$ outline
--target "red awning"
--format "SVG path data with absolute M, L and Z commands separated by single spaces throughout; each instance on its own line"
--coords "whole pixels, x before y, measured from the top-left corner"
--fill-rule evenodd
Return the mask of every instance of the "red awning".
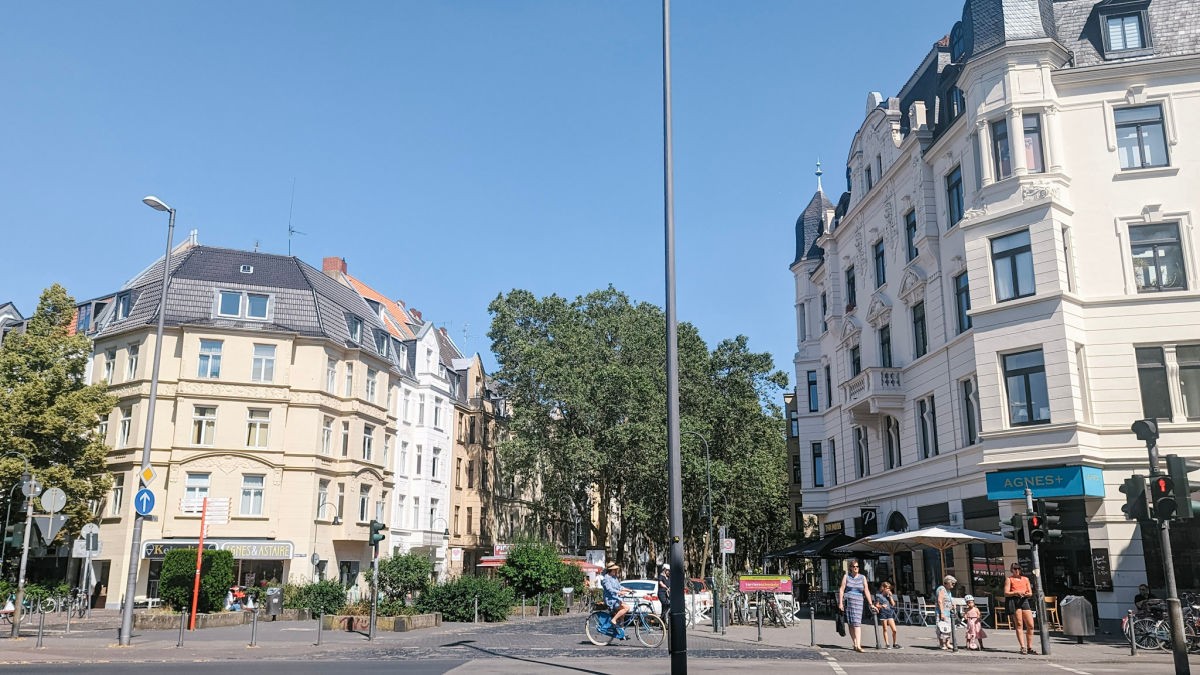
M 579 567 L 585 572 L 599 572 L 603 569 L 598 565 L 589 562 L 585 559 L 575 558 L 564 558 L 563 561 L 567 563 L 575 565 Z
M 482 556 L 476 567 L 495 568 L 502 567 L 505 563 L 506 556 Z

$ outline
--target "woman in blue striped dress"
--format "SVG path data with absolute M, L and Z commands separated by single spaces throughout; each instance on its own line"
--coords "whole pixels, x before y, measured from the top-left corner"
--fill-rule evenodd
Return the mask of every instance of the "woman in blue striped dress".
M 855 651 L 864 652 L 861 643 L 861 627 L 864 605 L 875 611 L 868 584 L 865 576 L 859 573 L 859 562 L 852 559 L 849 563 L 849 571 L 843 576 L 838 593 L 838 605 L 840 611 L 844 611 Z

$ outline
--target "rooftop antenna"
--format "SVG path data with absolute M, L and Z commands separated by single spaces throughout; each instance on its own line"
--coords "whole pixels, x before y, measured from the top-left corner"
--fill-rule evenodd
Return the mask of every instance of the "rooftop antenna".
M 816 164 L 816 169 L 815 174 L 817 178 L 817 188 L 818 192 L 823 192 L 822 186 L 821 179 L 823 172 L 821 168 L 821 162 L 818 156 Z
M 289 204 L 288 235 L 288 252 L 289 258 L 292 254 L 292 239 L 295 234 L 305 235 L 306 233 L 294 229 L 292 222 L 292 218 L 294 203 L 294 198 L 296 179 L 293 177 L 293 184 L 291 194 L 291 199 Z
M 254 243 L 254 252 L 258 252 L 260 244 L 260 240 L 255 238 Z

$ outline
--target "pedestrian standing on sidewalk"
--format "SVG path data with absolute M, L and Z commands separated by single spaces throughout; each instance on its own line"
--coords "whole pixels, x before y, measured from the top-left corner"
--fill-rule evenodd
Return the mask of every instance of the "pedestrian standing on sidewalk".
M 670 605 L 670 564 L 663 564 L 657 580 L 658 584 L 658 597 L 661 603 L 661 616 L 665 626 L 668 620 Z
M 942 650 L 952 650 L 951 644 L 953 627 L 953 598 L 952 591 L 957 582 L 956 578 L 947 574 L 943 579 L 942 584 L 935 591 L 934 599 L 936 612 L 935 631 Z
M 1034 621 L 1031 604 L 1032 592 L 1030 581 L 1028 577 L 1023 576 L 1020 563 L 1014 562 L 1011 567 L 1011 574 L 1006 580 L 1004 591 L 1006 602 L 1006 611 L 1009 615 L 1016 633 L 1021 655 L 1037 655 L 1032 646 Z
M 885 581 L 881 583 L 879 592 L 875 596 L 875 607 L 878 612 L 883 631 L 883 641 L 886 649 L 901 649 L 897 641 L 896 612 L 896 598 L 892 591 L 891 582 Z M 890 644 L 889 641 L 889 630 L 890 632 Z
M 852 559 L 849 563 L 849 570 L 842 578 L 838 592 L 838 604 L 839 610 L 845 613 L 854 650 L 858 652 L 864 651 L 861 645 L 861 625 L 863 618 L 864 605 L 875 611 L 867 580 L 865 576 L 859 573 L 859 562 Z

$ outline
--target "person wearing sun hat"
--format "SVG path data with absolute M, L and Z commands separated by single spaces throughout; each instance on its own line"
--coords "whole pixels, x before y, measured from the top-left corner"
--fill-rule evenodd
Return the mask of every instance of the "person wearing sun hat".
M 605 574 L 601 581 L 604 601 L 612 617 L 613 628 L 618 639 L 627 640 L 624 630 L 618 626 L 623 617 L 629 610 L 629 606 L 622 601 L 621 597 L 624 593 L 619 577 L 621 568 L 616 562 L 610 561 L 605 569 Z

